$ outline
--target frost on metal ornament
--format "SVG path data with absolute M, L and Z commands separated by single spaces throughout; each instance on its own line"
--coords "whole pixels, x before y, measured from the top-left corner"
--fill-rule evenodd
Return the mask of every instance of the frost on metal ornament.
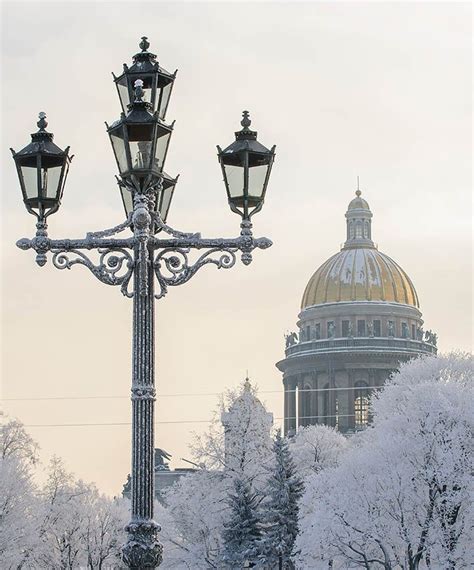
M 112 228 L 88 233 L 84 239 L 52 239 L 48 237 L 46 221 L 38 223 L 36 236 L 32 239 L 23 238 L 17 241 L 17 246 L 24 250 L 33 249 L 37 254 L 36 262 L 43 267 L 47 261 L 47 253 L 51 252 L 53 265 L 58 269 L 70 269 L 75 265 L 81 265 L 89 269 L 94 276 L 104 284 L 120 287 L 123 294 L 131 298 L 137 293 L 131 285 L 133 273 L 137 271 L 140 275 L 139 288 L 142 294 L 146 294 L 148 279 L 147 267 L 150 262 L 159 287 L 156 298 L 162 298 L 167 292 L 169 287 L 185 283 L 201 268 L 207 265 L 215 265 L 218 269 L 234 267 L 236 260 L 236 253 L 240 250 L 242 262 L 247 266 L 251 263 L 253 249 L 266 249 L 273 244 L 268 238 L 253 238 L 252 225 L 248 220 L 241 221 L 241 236 L 234 238 L 202 238 L 200 233 L 186 233 L 175 230 L 163 222 L 157 212 L 153 211 L 154 196 L 150 194 L 136 194 L 133 213 L 122 223 Z M 157 238 L 149 231 L 152 223 L 160 228 L 170 238 Z M 127 238 L 113 237 L 127 229 L 133 227 L 134 236 Z M 190 257 L 191 250 L 207 250 L 193 261 Z M 98 255 L 95 260 L 84 252 L 94 250 Z M 151 261 L 146 257 L 149 251 L 153 252 Z M 135 254 L 138 250 L 138 260 Z

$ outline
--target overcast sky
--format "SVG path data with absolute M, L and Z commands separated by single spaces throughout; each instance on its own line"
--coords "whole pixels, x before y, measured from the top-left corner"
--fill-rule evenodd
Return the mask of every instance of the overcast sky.
M 241 382 L 247 369 L 276 418 L 282 417 L 281 376 L 274 364 L 284 355 L 284 331 L 295 328 L 302 292 L 315 269 L 339 248 L 345 237 L 344 213 L 356 187 L 356 175 L 373 212 L 373 236 L 382 251 L 394 258 L 410 275 L 419 295 L 426 328 L 437 331 L 441 351 L 471 348 L 471 9 L 469 4 L 443 3 L 83 3 L 13 2 L 2 5 L 2 398 L 37 398 L 32 401 L 2 401 L 4 410 L 29 426 L 42 424 L 130 422 L 131 303 L 119 290 L 99 283 L 84 267 L 60 272 L 49 263 L 40 270 L 32 252 L 22 252 L 13 245 L 18 238 L 34 234 L 34 218 L 24 210 L 9 148 L 22 149 L 36 129 L 37 111 L 45 111 L 57 144 L 75 153 L 61 210 L 49 219 L 51 237 L 83 237 L 86 232 L 116 225 L 123 219 L 122 207 L 115 181 L 116 167 L 104 124 L 118 118 L 120 107 L 110 72 L 120 73 L 124 62 L 130 63 L 141 36 L 147 34 L 163 68 L 179 70 L 167 118 L 176 121 L 165 170 L 181 175 L 168 223 L 184 231 L 200 231 L 208 237 L 237 236 L 240 219 L 229 210 L 214 147 L 231 143 L 243 109 L 248 109 L 262 144 L 277 145 L 277 156 L 264 210 L 254 218 L 254 233 L 274 240 L 271 250 L 256 252 L 251 266 L 218 271 L 207 266 L 186 285 L 173 289 L 157 305 L 157 411 L 156 444 L 173 454 L 175 467 L 187 456 L 192 431 L 204 430 L 206 423 L 165 423 L 209 420 L 220 392 Z M 119 493 L 130 465 L 130 426 L 27 427 L 39 442 L 45 462 L 54 453 L 64 458 L 69 469 L 111 495 Z M 98 397 L 109 398 L 44 400 L 40 398 Z

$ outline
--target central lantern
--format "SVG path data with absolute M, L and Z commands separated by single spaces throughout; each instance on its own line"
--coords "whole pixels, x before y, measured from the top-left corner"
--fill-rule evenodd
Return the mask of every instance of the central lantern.
M 149 43 L 145 36 L 140 43 L 141 52 L 133 56 L 133 64 L 130 68 L 124 64 L 124 73 L 118 77 L 114 76 L 122 108 L 121 118 L 107 128 L 120 174 L 119 184 L 123 203 L 127 216 L 133 211 L 134 197 L 135 193 L 143 193 L 151 190 L 155 195 L 154 209 L 160 216 L 162 220 L 166 221 L 178 177 L 173 178 L 163 171 L 174 123 L 168 126 L 164 121 L 176 73 L 171 74 L 158 65 L 155 55 L 148 51 Z
M 162 177 L 162 172 L 173 127 L 162 122 L 156 113 L 152 115 L 151 104 L 143 100 L 143 81 L 139 79 L 135 81 L 134 101 L 129 106 L 129 112 L 126 116 L 123 112 L 120 120 L 107 127 L 121 177 L 130 182 L 138 189 L 145 190 L 145 185 Z

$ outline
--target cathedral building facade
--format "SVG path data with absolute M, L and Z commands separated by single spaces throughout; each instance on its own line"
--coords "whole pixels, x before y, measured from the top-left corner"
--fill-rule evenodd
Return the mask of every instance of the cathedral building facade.
M 319 424 L 331 425 L 344 433 L 354 432 L 366 426 L 369 421 L 369 396 L 372 391 L 382 386 L 402 362 L 419 355 L 436 354 L 436 335 L 430 331 L 424 332 L 418 297 L 412 281 L 401 267 L 391 258 L 379 251 L 372 240 L 372 212 L 358 189 L 355 198 L 350 202 L 346 215 L 347 237 L 342 249 L 322 264 L 309 280 L 303 295 L 298 323 L 298 333 L 287 334 L 285 356 L 276 366 L 283 373 L 284 395 L 284 430 L 287 435 L 300 426 Z

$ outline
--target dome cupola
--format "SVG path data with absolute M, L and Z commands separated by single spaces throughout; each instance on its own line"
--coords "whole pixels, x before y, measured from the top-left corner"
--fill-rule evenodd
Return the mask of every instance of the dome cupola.
M 375 247 L 371 237 L 371 225 L 372 213 L 366 200 L 361 197 L 361 192 L 358 186 L 356 193 L 356 197 L 349 203 L 348 209 L 345 215 L 346 219 L 347 231 L 346 241 L 344 245 L 345 248 L 364 247 Z

